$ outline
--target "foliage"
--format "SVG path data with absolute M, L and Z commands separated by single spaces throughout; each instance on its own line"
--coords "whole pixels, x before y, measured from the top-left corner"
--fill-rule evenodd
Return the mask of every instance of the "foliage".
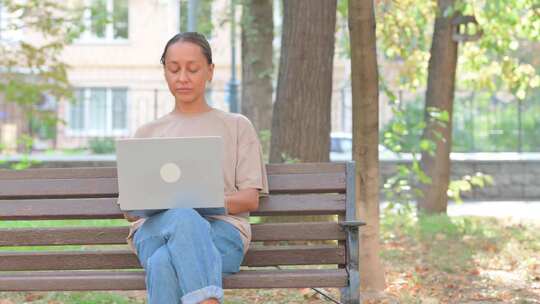
M 423 121 L 423 104 L 420 99 L 408 102 L 400 102 L 391 107 L 393 116 L 389 122 L 383 126 L 380 135 L 380 141 L 391 150 L 399 152 L 412 152 L 418 144 L 424 128 L 425 124 Z
M 348 33 L 348 0 L 337 0 L 337 20 L 336 29 L 337 33 L 336 40 L 336 54 L 343 58 L 350 58 L 350 41 Z
M 383 80 L 388 83 L 386 91 L 392 89 L 396 91 L 400 90 L 414 92 L 419 88 L 425 86 L 427 79 L 427 71 L 431 39 L 432 25 L 434 21 L 435 1 L 427 0 L 382 0 L 375 6 L 376 12 L 378 45 L 384 55 L 381 68 L 391 64 L 393 69 L 397 69 L 397 75 L 392 78 L 385 76 Z M 380 73 L 381 77 L 386 74 Z
M 30 128 L 30 134 L 38 134 L 40 138 L 47 139 L 52 139 L 56 138 L 57 125 L 58 121 L 56 113 L 52 112 L 48 112 L 42 111 L 39 116 L 34 116 L 32 112 L 27 114 L 29 122 Z
M 458 12 L 475 17 L 483 34 L 478 41 L 461 44 L 457 83 L 457 91 L 482 91 L 494 96 L 496 92 L 507 92 L 515 96 L 514 101 L 527 99 L 522 107 L 536 98 L 526 98 L 539 90 L 534 90 L 540 83 L 538 72 L 540 65 L 531 54 L 537 49 L 534 43 L 540 42 L 540 14 L 534 0 L 514 0 L 486 1 L 474 0 L 472 1 L 457 1 L 456 5 L 444 13 L 448 15 Z M 381 82 L 386 94 L 397 95 L 395 92 L 415 93 L 419 88 L 425 87 L 427 79 L 427 67 L 431 37 L 437 2 L 428 0 L 400 0 L 394 1 L 384 0 L 377 3 L 376 10 L 378 23 L 377 32 L 379 49 L 384 53 L 381 69 L 397 70 L 397 75 L 381 72 Z M 517 150 L 518 138 L 516 131 L 517 113 L 512 113 L 511 104 L 500 113 L 499 125 L 492 127 L 498 132 L 489 131 L 486 120 L 474 124 L 474 129 L 468 127 L 472 121 L 468 120 L 463 130 L 453 127 L 455 136 L 454 148 L 463 151 L 475 141 L 476 147 L 494 147 L 489 149 L 495 151 Z M 524 134 L 532 134 L 527 130 L 535 128 L 535 119 L 525 115 L 523 122 Z M 524 151 L 533 151 L 538 145 L 527 141 L 535 141 L 536 136 L 526 136 L 523 141 Z M 480 120 L 489 119 L 489 108 L 481 108 L 474 116 Z M 416 118 L 419 114 L 414 106 L 420 105 L 416 101 L 411 105 L 407 104 L 405 110 Z M 466 109 L 455 108 L 454 120 L 464 120 L 463 116 Z M 403 150 L 408 151 L 413 141 L 409 139 Z M 487 133 L 493 133 L 487 138 L 473 138 Z M 412 131 L 406 136 L 411 137 Z M 498 133 L 503 132 L 502 137 Z
M 386 130 L 383 134 L 383 141 L 384 145 L 394 152 L 404 152 L 403 146 L 407 146 L 407 152 L 411 153 L 412 158 L 411 163 L 401 163 L 396 165 L 396 173 L 385 181 L 383 187 L 383 191 L 386 200 L 390 201 L 389 208 L 394 208 L 396 203 L 407 205 L 422 195 L 421 191 L 418 187 L 419 183 L 427 184 L 431 183 L 431 179 L 425 174 L 420 165 L 420 159 L 419 154 L 424 151 L 430 153 L 434 153 L 435 149 L 435 145 L 432 141 L 426 140 L 420 140 L 420 136 L 425 128 L 425 122 L 419 116 L 416 121 L 415 119 L 405 114 L 407 113 L 399 108 L 399 100 L 395 99 L 392 105 L 392 111 L 394 118 L 388 125 Z M 430 119 L 444 124 L 448 117 L 435 109 L 430 110 Z M 410 208 L 405 209 L 410 211 Z
M 474 94 L 474 98 L 467 102 L 467 106 L 472 107 L 472 109 L 464 109 L 465 106 L 458 101 L 455 108 L 462 113 L 468 111 L 468 115 L 462 115 L 460 119 L 465 126 L 465 129 L 474 130 L 471 134 L 467 134 L 463 131 L 457 134 L 458 126 L 453 127 L 456 140 L 454 144 L 454 149 L 462 151 L 466 149 L 486 151 L 518 151 L 531 152 L 540 150 L 540 139 L 535 134 L 536 130 L 540 127 L 540 123 L 537 118 L 540 113 L 539 88 L 531 91 L 537 95 L 530 94 L 525 100 L 519 100 L 511 95 L 507 96 L 485 92 L 478 92 Z
M 540 42 L 540 14 L 535 0 L 519 0 L 483 1 L 478 0 L 474 1 L 459 1 L 455 8 L 463 14 L 475 16 L 484 34 L 477 42 L 464 44 L 461 51 L 461 61 L 458 86 L 476 89 L 505 90 L 511 93 L 517 98 L 523 100 L 531 89 L 540 86 L 540 77 L 535 69 L 520 52 L 529 47 L 529 43 Z
M 81 7 L 71 7 L 61 2 L 48 0 L 44 1 L 24 1 L 4 0 L 3 7 L 18 20 L 10 25 L 9 30 L 14 33 L 32 32 L 37 35 L 14 40 L 6 39 L 0 41 L 0 65 L 2 69 L 2 80 L 0 84 L 0 92 L 3 92 L 6 100 L 17 104 L 23 108 L 25 113 L 39 114 L 35 106 L 43 101 L 43 96 L 46 94 L 54 97 L 58 100 L 62 98 L 71 96 L 71 89 L 69 85 L 66 72 L 68 67 L 61 59 L 61 54 L 65 46 L 73 41 L 83 30 L 81 20 L 83 11 Z
M 483 34 L 479 40 L 475 42 L 461 44 L 458 74 L 458 89 L 463 90 L 487 89 L 492 91 L 507 90 L 520 99 L 524 99 L 530 89 L 540 85 L 538 73 L 531 64 L 533 59 L 525 60 L 527 56 L 523 51 L 531 48 L 531 43 L 540 41 L 540 14 L 534 0 L 507 0 L 491 1 L 474 0 L 470 1 L 457 1 L 454 7 L 443 13 L 449 15 L 459 12 L 464 15 L 471 15 L 475 17 Z M 392 83 L 397 89 L 411 91 L 425 85 L 427 78 L 427 64 L 433 24 L 437 8 L 435 1 L 425 0 L 382 0 L 376 7 L 378 24 L 377 31 L 380 47 L 384 53 L 386 59 L 399 66 L 398 74 Z
M 420 165 L 420 153 L 425 152 L 433 155 L 436 148 L 435 142 L 421 138 L 426 126 L 423 116 L 423 108 L 420 102 L 408 102 L 403 110 L 398 99 L 393 99 L 392 107 L 393 118 L 385 127 L 382 133 L 382 140 L 384 145 L 394 152 L 408 152 L 412 155 L 411 163 L 397 163 L 396 168 L 396 173 L 385 181 L 382 189 L 386 199 L 389 203 L 388 208 L 392 209 L 397 208 L 401 213 L 412 211 L 408 203 L 424 195 L 418 187 L 421 184 L 431 184 L 431 178 L 425 174 Z M 467 175 L 460 179 L 451 181 L 448 190 L 448 196 L 456 202 L 461 202 L 461 193 L 470 191 L 474 188 L 482 188 L 493 184 L 492 176 L 477 172 L 473 176 Z M 449 122 L 449 113 L 434 108 L 428 109 L 430 122 L 444 126 Z M 438 140 L 444 140 L 440 134 L 434 134 Z M 395 98 L 390 92 L 388 95 Z M 398 208 L 396 204 L 402 204 Z
M 17 140 L 17 144 L 23 148 L 22 158 L 18 161 L 9 165 L 10 169 L 15 170 L 24 170 L 30 168 L 31 166 L 39 163 L 39 161 L 33 160 L 30 157 L 30 153 L 32 149 L 33 143 L 33 138 L 25 134 L 24 134 L 19 138 Z
M 479 172 L 477 172 L 474 176 L 467 175 L 458 180 L 454 180 L 450 182 L 447 193 L 450 198 L 459 203 L 462 203 L 461 193 L 464 192 L 472 191 L 473 187 L 482 188 L 488 186 L 493 185 L 493 178 L 489 175 Z
M 54 111 L 43 111 L 42 106 L 50 99 L 59 100 L 72 97 L 72 91 L 67 78 L 67 72 L 68 66 L 61 59 L 61 55 L 64 48 L 83 32 L 84 28 L 81 23 L 83 8 L 52 0 L 34 0 L 26 1 L 2 0 L 2 6 L 11 18 L 7 28 L 0 29 L 4 36 L 0 41 L 0 93 L 5 101 L 17 104 L 28 120 L 31 134 L 36 132 L 41 133 L 47 138 L 55 138 L 55 127 L 58 122 Z M 17 139 L 18 146 L 23 146 L 23 155 L 20 161 L 11 165 L 12 169 L 21 170 L 29 167 L 36 162 L 31 161 L 29 155 L 32 149 L 33 139 L 28 133 Z
M 395 151 L 409 150 L 413 156 L 412 165 L 398 165 L 397 174 L 385 182 L 384 189 L 387 198 L 393 201 L 409 201 L 419 194 L 412 186 L 416 182 L 429 183 L 429 178 L 423 172 L 418 164 L 417 153 L 422 151 L 433 153 L 436 143 L 420 139 L 416 136 L 423 132 L 427 122 L 414 121 L 419 115 L 413 105 L 405 109 L 399 107 L 400 102 L 395 92 L 400 91 L 411 93 L 426 85 L 431 34 L 435 17 L 437 13 L 436 1 L 427 0 L 385 0 L 377 2 L 376 11 L 378 23 L 377 29 L 378 44 L 384 55 L 382 70 L 388 65 L 392 69 L 397 67 L 397 75 L 381 76 L 381 87 L 390 101 L 394 118 L 385 130 L 383 139 L 386 146 Z M 460 50 L 460 62 L 457 79 L 457 88 L 463 90 L 507 91 L 518 99 L 523 100 L 529 92 L 540 84 L 538 73 L 531 64 L 524 61 L 524 56 L 518 52 L 520 45 L 527 46 L 527 43 L 540 41 L 540 15 L 532 0 L 490 1 L 472 0 L 474 1 L 459 1 L 447 11 L 441 13 L 446 16 L 457 15 L 471 15 L 475 17 L 483 34 L 479 41 L 462 44 Z M 473 177 L 467 176 L 450 184 L 449 194 L 459 201 L 459 193 L 474 186 L 487 185 L 492 180 L 488 177 L 481 174 Z M 437 123 L 451 123 L 447 112 L 439 112 L 435 118 L 430 113 L 425 119 L 438 119 Z M 405 110 L 414 113 L 414 117 L 408 118 L 399 112 Z M 440 134 L 435 134 L 438 140 L 444 140 Z M 509 128 L 508 124 L 500 126 L 504 128 Z
M 93 138 L 89 140 L 88 144 L 90 151 L 94 154 L 111 154 L 115 152 L 115 142 L 114 138 Z
M 454 106 L 452 152 L 503 152 L 516 151 L 531 152 L 540 151 L 540 137 L 536 136 L 536 132 L 540 129 L 540 122 L 537 118 L 540 114 L 540 89 L 534 89 L 525 101 L 516 100 L 510 95 L 502 97 L 495 93 L 484 91 L 465 93 L 457 92 Z M 405 113 L 393 117 L 381 130 L 381 142 L 385 141 L 383 135 L 392 131 L 390 127 L 404 127 L 405 131 L 401 145 L 401 151 L 410 152 L 423 132 L 420 128 L 414 128 L 414 124 L 423 118 L 423 104 L 418 94 L 415 99 L 400 102 L 399 108 Z M 404 120 L 402 126 L 395 120 Z M 522 130 L 521 147 L 519 133 Z M 521 129 L 519 121 L 521 115 Z M 521 107 L 521 113 L 519 113 L 519 107 Z

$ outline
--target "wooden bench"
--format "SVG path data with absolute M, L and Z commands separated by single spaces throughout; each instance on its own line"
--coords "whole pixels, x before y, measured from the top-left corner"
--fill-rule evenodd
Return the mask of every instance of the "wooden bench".
M 359 303 L 358 240 L 358 227 L 363 224 L 357 221 L 354 200 L 354 164 L 319 163 L 315 164 L 285 164 L 267 165 L 271 195 L 261 200 L 260 209 L 251 215 L 264 217 L 296 215 L 337 215 L 340 221 L 269 223 L 252 224 L 253 242 L 245 258 L 241 272 L 223 279 L 224 288 L 287 288 L 326 287 L 341 288 L 341 303 Z M 126 245 L 127 226 L 102 227 L 89 225 L 88 227 L 18 228 L 0 229 L 0 291 L 64 291 L 87 290 L 145 290 L 144 273 L 135 255 L 130 252 Z M 116 168 L 70 168 L 66 169 L 31 169 L 23 171 L 0 170 L 0 220 L 123 219 L 116 202 L 117 192 Z M 284 241 L 318 241 L 335 239 L 335 242 L 309 242 L 302 245 L 278 245 Z M 50 246 L 43 250 L 29 249 L 8 250 L 14 246 Z M 83 245 L 68 250 L 61 248 L 66 245 Z M 296 268 L 280 266 L 302 265 Z

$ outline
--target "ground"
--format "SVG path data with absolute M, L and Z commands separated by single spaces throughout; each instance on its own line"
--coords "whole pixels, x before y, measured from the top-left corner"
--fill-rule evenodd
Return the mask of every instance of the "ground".
M 408 213 L 398 214 L 392 212 L 386 214 L 381 221 L 381 256 L 384 263 L 387 285 L 385 292 L 378 300 L 365 300 L 364 303 L 424 303 L 428 304 L 441 303 L 540 303 L 540 222 L 536 220 L 520 220 L 505 218 L 462 216 L 451 217 L 443 216 L 422 217 L 418 220 Z M 57 293 L 0 293 L 0 304 L 26 303 L 39 304 L 65 304 L 145 303 L 145 294 L 142 290 L 134 292 L 87 292 Z M 329 303 L 310 289 L 275 289 L 273 290 L 226 290 L 226 304 L 253 303 Z M 338 291 L 334 289 L 324 289 L 337 299 Z

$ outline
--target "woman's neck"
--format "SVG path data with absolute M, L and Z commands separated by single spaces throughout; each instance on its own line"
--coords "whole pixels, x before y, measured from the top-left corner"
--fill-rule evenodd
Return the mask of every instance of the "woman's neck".
M 212 110 L 212 106 L 211 108 L 204 100 L 201 102 L 186 103 L 176 102 L 173 112 L 182 113 L 200 113 L 207 112 Z

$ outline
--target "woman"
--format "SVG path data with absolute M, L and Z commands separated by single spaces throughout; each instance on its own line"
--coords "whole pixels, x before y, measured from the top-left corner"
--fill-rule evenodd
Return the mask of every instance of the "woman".
M 175 98 L 175 107 L 172 112 L 139 128 L 134 137 L 222 136 L 224 143 L 224 158 L 223 166 L 225 186 L 225 203 L 229 215 L 202 216 L 191 208 L 171 209 L 142 220 L 124 215 L 133 224 L 128 239 L 145 270 L 149 303 L 187 303 L 221 303 L 223 298 L 222 277 L 238 271 L 251 239 L 251 231 L 247 218 L 250 212 L 258 209 L 259 193 L 268 193 L 267 179 L 259 142 L 256 132 L 248 119 L 242 115 L 224 112 L 209 106 L 205 99 L 206 84 L 212 80 L 214 67 L 210 46 L 204 37 L 196 32 L 179 33 L 167 42 L 161 60 L 169 90 Z

